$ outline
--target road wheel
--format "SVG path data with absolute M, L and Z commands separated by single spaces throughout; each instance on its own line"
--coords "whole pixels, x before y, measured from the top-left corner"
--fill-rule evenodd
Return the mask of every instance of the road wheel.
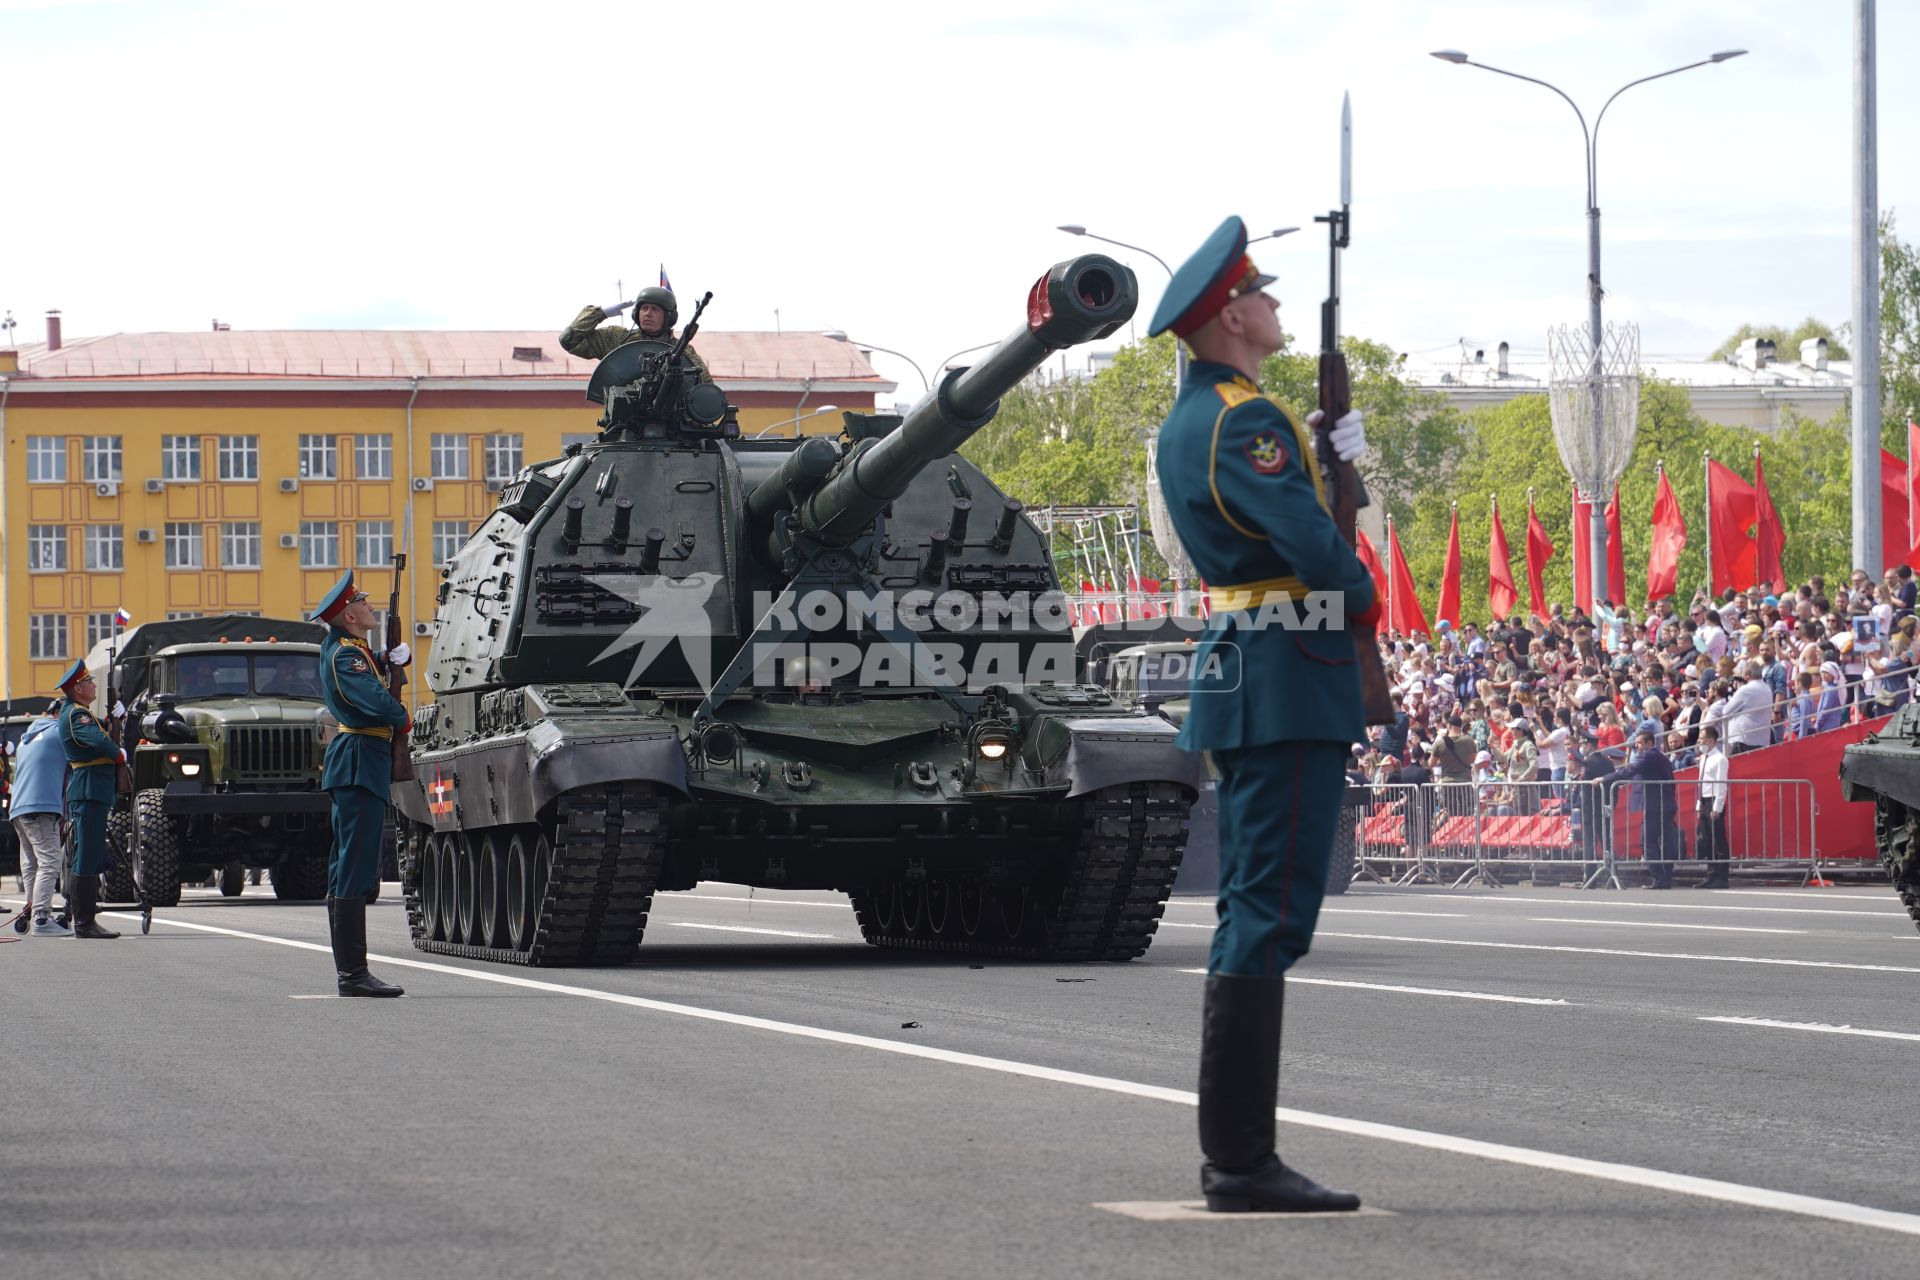
M 177 830 L 163 808 L 164 790 L 152 787 L 135 795 L 131 833 L 133 843 L 135 876 L 145 902 L 152 906 L 176 906 L 180 899 L 181 887 Z
M 133 873 L 133 858 L 131 846 L 131 810 L 116 808 L 110 812 L 106 826 L 106 839 L 112 863 L 100 882 L 100 902 L 112 904 L 138 902 L 138 894 Z
M 505 864 L 506 832 L 490 831 L 481 840 L 478 852 L 475 925 L 478 931 L 480 946 L 506 947 L 509 932 L 506 922 Z
M 1356 829 L 1360 809 L 1343 807 L 1336 812 L 1335 833 L 1324 892 L 1331 897 L 1346 894 L 1354 876 L 1356 857 Z
M 247 870 L 243 863 L 235 860 L 226 864 L 221 870 L 219 878 L 219 890 L 224 897 L 236 897 L 241 896 L 246 885 Z
M 328 893 L 328 862 L 325 857 L 295 856 L 271 868 L 269 874 L 276 898 L 283 901 L 311 901 L 324 900 Z
M 534 934 L 539 906 L 533 895 L 536 831 L 530 828 L 519 828 L 514 831 L 505 855 L 504 916 L 506 931 L 506 945 L 517 951 L 526 950 Z M 494 945 L 504 945 L 496 938 Z
M 439 865 L 438 875 L 439 905 L 438 912 L 443 939 L 457 943 L 465 940 L 460 934 L 458 922 L 458 873 L 462 861 L 460 847 L 461 838 L 458 833 L 439 836 L 436 847 L 436 855 Z
M 459 940 L 469 945 L 482 945 L 477 922 L 477 884 L 481 850 L 477 846 L 477 842 L 471 838 L 461 842 L 455 851 L 455 905 Z
M 422 929 L 427 940 L 445 941 L 444 927 L 440 912 L 439 877 L 440 873 L 439 838 L 430 834 L 421 839 L 419 857 L 419 894 L 422 916 Z

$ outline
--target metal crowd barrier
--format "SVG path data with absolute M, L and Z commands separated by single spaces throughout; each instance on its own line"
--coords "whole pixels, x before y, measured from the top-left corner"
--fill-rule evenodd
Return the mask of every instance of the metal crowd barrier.
M 1699 780 L 1617 784 L 1609 800 L 1606 878 L 1618 888 L 1620 870 L 1651 880 L 1655 873 L 1648 863 L 1671 860 L 1671 871 L 1708 876 L 1711 862 L 1725 860 L 1731 874 L 1757 871 L 1798 873 L 1803 884 L 1815 878 L 1817 866 L 1815 785 L 1809 779 L 1728 779 L 1727 800 L 1720 824 L 1704 823 Z M 1650 814 L 1656 825 L 1648 831 Z
M 1560 781 L 1351 785 L 1342 817 L 1355 824 L 1355 880 L 1397 885 L 1432 883 L 1455 887 L 1477 882 L 1493 888 L 1522 879 L 1622 887 L 1621 871 L 1637 879 L 1644 871 L 1643 817 L 1652 789 L 1670 800 L 1680 833 L 1662 844 L 1678 853 L 1678 865 L 1706 875 L 1695 846 L 1705 839 L 1708 854 L 1723 836 L 1718 828 L 1702 837 L 1696 819 L 1697 781 L 1614 784 L 1611 797 L 1597 781 Z M 1793 871 L 1810 880 L 1816 865 L 1813 784 L 1807 779 L 1730 779 L 1723 834 L 1731 871 Z

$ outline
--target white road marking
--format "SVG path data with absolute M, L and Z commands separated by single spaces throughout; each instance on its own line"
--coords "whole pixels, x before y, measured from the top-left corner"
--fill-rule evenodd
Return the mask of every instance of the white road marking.
M 1889 916 L 1904 918 L 1906 912 L 1897 910 L 1872 911 L 1788 906 L 1780 907 L 1747 906 L 1721 903 L 1695 903 L 1680 901 L 1655 901 L 1614 897 L 1546 898 L 1484 894 L 1464 894 L 1437 890 L 1423 893 L 1365 891 L 1361 896 L 1368 898 L 1378 897 L 1461 900 L 1486 903 L 1503 903 L 1638 910 L 1704 911 L 1845 916 L 1869 920 Z M 1726 891 L 1701 891 L 1717 895 Z
M 1571 1002 L 1561 999 L 1524 997 L 1457 990 L 1302 977 L 1289 973 L 1287 977 L 1288 985 L 1301 984 L 1370 990 L 1409 994 L 1437 996 L 1538 1006 L 1568 1006 Z M 1187 968 L 1179 971 L 1190 974 L 1205 975 L 1208 970 L 1201 968 Z
M 1660 959 L 1720 962 L 1909 974 L 1920 974 L 1920 968 L 1913 967 L 1844 962 L 1686 953 L 1668 953 L 1609 948 L 1596 948 L 1562 945 L 1363 934 L 1317 930 L 1315 936 L 1422 944 Z
M 1913 1033 L 1857 1028 L 1846 1025 L 1796 1022 L 1757 1018 L 1718 1016 L 1698 1018 L 1700 1021 L 1758 1027 L 1886 1039 L 1920 1042 L 1920 1033 Z
M 803 932 L 743 926 L 677 921 L 665 922 L 674 927 L 678 927 L 807 939 L 835 939 L 837 935 L 821 933 Z
M 1789 894 L 1802 894 L 1829 900 L 1847 900 L 1870 901 L 1884 904 L 1887 899 L 1885 893 L 1847 893 L 1810 889 L 1777 890 L 1759 889 L 1729 889 L 1716 892 L 1729 895 L 1748 896 L 1783 897 Z M 1827 867 L 1822 871 L 1831 871 L 1837 868 Z
M 734 895 L 707 894 L 668 891 L 656 895 L 656 901 L 664 902 L 686 899 L 706 901 L 728 902 L 746 906 L 823 908 L 851 912 L 851 903 L 846 901 L 824 902 L 774 898 L 747 898 Z
M 1379 910 L 1355 908 L 1333 908 L 1323 907 L 1320 914 L 1388 916 L 1397 917 L 1401 916 L 1456 919 L 1474 918 L 1470 913 L 1454 912 L 1428 912 Z M 1210 924 L 1167 920 L 1163 918 L 1160 923 L 1161 927 L 1213 929 L 1217 926 Z
M 1668 922 L 1628 921 L 1613 919 L 1564 918 L 1553 917 L 1527 917 L 1532 922 L 1563 923 L 1609 927 L 1631 927 L 1752 933 L 1804 935 L 1807 931 L 1802 929 L 1709 925 Z
M 1290 1124 L 1683 1195 L 1879 1229 L 1920 1237 L 1920 1215 L 1677 1173 L 1288 1108 L 1276 1108 L 1276 1119 Z M 713 1010 L 578 986 L 536 980 L 507 972 L 489 972 L 403 957 L 371 955 L 380 964 L 559 994 L 797 1037 L 1181 1105 L 1198 1105 L 1193 1092 L 892 1040 Z M 164 918 L 158 924 L 328 954 L 330 946 Z M 129 920 L 128 913 L 102 913 Z

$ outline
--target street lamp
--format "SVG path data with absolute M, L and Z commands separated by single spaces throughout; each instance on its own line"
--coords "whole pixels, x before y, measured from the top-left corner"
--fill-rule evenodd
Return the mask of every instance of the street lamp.
M 791 425 L 794 429 L 794 438 L 798 438 L 800 434 L 799 423 L 813 417 L 838 411 L 838 405 L 825 404 L 786 420 L 775 423 L 755 433 L 752 439 L 759 439 L 771 432 Z
M 997 345 L 1000 340 L 994 340 L 959 350 L 944 358 L 936 367 L 936 376 L 944 375 L 949 365 L 959 357 L 989 347 Z
M 857 342 L 851 339 L 846 332 L 837 329 L 824 331 L 824 336 L 835 341 L 850 343 L 858 348 L 882 352 L 902 359 L 915 369 L 923 384 L 923 392 L 930 391 L 930 384 L 924 372 L 917 363 L 904 353 L 863 341 Z
M 1591 352 L 1590 376 L 1593 423 L 1593 456 L 1597 461 L 1603 450 L 1603 400 L 1600 391 L 1603 344 L 1602 305 L 1603 293 L 1600 266 L 1600 211 L 1597 204 L 1597 134 L 1607 108 L 1629 88 L 1702 66 L 1718 64 L 1746 54 L 1742 48 L 1719 51 L 1706 58 L 1628 82 L 1607 98 L 1589 131 L 1583 112 L 1564 91 L 1546 81 L 1471 60 L 1466 53 L 1456 50 L 1432 51 L 1433 57 L 1452 64 L 1470 66 L 1541 86 L 1556 94 L 1574 110 L 1582 128 L 1584 141 L 1589 253 L 1589 332 Z M 1607 596 L 1607 542 L 1603 508 L 1607 495 L 1597 492 L 1591 495 L 1590 534 L 1593 599 L 1596 603 Z

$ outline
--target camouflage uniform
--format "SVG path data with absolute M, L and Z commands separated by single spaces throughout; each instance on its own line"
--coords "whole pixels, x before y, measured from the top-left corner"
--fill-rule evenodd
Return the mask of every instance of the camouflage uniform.
M 599 360 L 626 343 L 643 339 L 673 342 L 675 338 L 671 327 L 660 334 L 649 335 L 622 325 L 599 326 L 608 318 L 608 313 L 595 304 L 583 308 L 566 330 L 559 335 L 559 343 L 564 350 L 578 357 Z M 712 381 L 711 374 L 698 354 L 690 345 L 684 354 L 698 372 L 700 381 Z

